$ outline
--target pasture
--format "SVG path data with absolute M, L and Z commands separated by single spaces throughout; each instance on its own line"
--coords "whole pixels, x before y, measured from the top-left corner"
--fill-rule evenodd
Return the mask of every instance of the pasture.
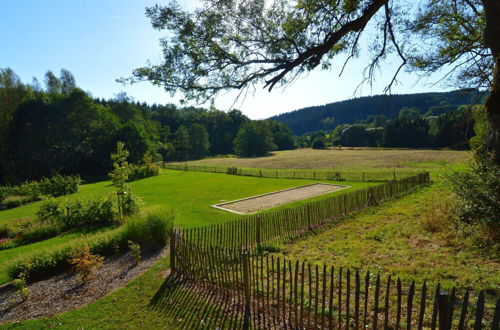
M 413 149 L 389 149 L 367 148 L 350 148 L 342 147 L 340 150 L 336 148 L 320 149 L 301 149 L 270 152 L 269 156 L 250 158 L 220 157 L 209 158 L 197 161 L 188 162 L 187 165 L 200 166 L 224 166 L 247 167 L 269 169 L 325 169 L 367 171 L 391 170 L 425 170 L 431 172 L 437 170 L 441 171 L 447 166 L 465 166 L 473 155 L 468 151 Z M 185 163 L 172 163 L 176 165 Z

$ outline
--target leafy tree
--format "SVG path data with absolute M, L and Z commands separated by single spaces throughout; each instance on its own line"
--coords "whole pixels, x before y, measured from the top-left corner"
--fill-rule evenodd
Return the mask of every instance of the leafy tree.
M 400 109 L 399 113 L 399 117 L 405 119 L 411 119 L 409 120 L 416 119 L 420 114 L 421 110 L 415 107 L 410 108 L 406 107 L 404 107 Z
M 188 129 L 184 126 L 183 125 L 179 127 L 175 133 L 175 137 L 173 143 L 175 150 L 176 156 L 178 160 L 182 160 L 186 161 L 188 158 L 190 150 L 190 138 Z
M 314 139 L 311 145 L 311 148 L 314 149 L 322 149 L 326 148 L 325 138 L 320 136 Z
M 69 93 L 78 86 L 76 86 L 76 81 L 72 73 L 69 71 L 65 69 L 61 69 L 60 75 L 61 91 L 63 93 Z
M 111 158 L 113 165 L 113 170 L 109 174 L 112 180 L 113 184 L 118 191 L 122 192 L 126 190 L 126 183 L 128 179 L 130 172 L 130 167 L 127 158 L 129 155 L 128 149 L 125 149 L 125 144 L 122 142 L 117 142 L 117 145 L 115 153 L 111 154 Z
M 273 141 L 277 148 L 277 150 L 289 150 L 295 148 L 295 144 L 293 135 L 291 131 L 288 127 L 281 123 L 276 121 L 266 121 L 273 136 Z
M 46 72 L 45 77 L 45 82 L 46 90 L 48 93 L 57 94 L 62 92 L 62 82 L 54 75 L 52 71 L 51 72 L 50 70 Z
M 192 99 L 207 99 L 225 90 L 251 88 L 261 84 L 270 91 L 276 86 L 286 85 L 298 75 L 319 67 L 326 69 L 331 67 L 333 59 L 342 54 L 348 54 L 347 61 L 360 53 L 360 41 L 365 30 L 377 31 L 381 34 L 369 45 L 374 55 L 366 73 L 372 78 L 377 66 L 392 53 L 399 57 L 401 65 L 396 68 L 388 89 L 397 81 L 398 75 L 405 66 L 428 73 L 448 68 L 452 70 L 451 78 L 473 78 L 457 80 L 491 89 L 485 105 L 486 116 L 489 124 L 488 138 L 483 150 L 492 152 L 495 163 L 500 164 L 500 23 L 500 6 L 497 0 L 429 0 L 418 3 L 418 11 L 407 7 L 414 2 L 380 0 L 350 0 L 328 1 L 305 0 L 290 2 L 286 0 L 262 1 L 207 1 L 193 13 L 183 12 L 175 2 L 165 6 L 156 6 L 146 9 L 155 29 L 168 31 L 169 38 L 162 39 L 164 62 L 135 69 L 131 81 L 149 80 L 172 93 L 180 91 Z
M 123 141 L 127 147 L 129 151 L 129 161 L 132 163 L 140 163 L 143 159 L 144 155 L 149 149 L 148 141 L 146 137 L 146 134 L 142 128 L 136 124 L 132 122 L 128 122 L 122 127 L 117 131 L 116 138 L 119 141 Z
M 270 151 L 276 149 L 276 146 L 273 142 L 273 136 L 267 125 L 261 121 L 252 121 L 246 123 L 241 126 L 234 141 L 234 152 L 239 156 L 244 157 L 261 156 L 266 154 Z
M 189 140 L 190 154 L 190 158 L 195 159 L 199 159 L 203 158 L 207 155 L 209 148 L 209 141 L 208 134 L 206 129 L 204 125 L 198 124 L 193 124 L 188 128 Z

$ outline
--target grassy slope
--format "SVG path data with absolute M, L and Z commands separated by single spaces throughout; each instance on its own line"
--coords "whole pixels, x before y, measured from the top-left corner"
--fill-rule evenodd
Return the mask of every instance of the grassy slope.
M 150 210 L 162 207 L 172 207 L 177 214 L 176 225 L 184 227 L 193 227 L 231 220 L 241 216 L 235 214 L 209 207 L 221 200 L 231 200 L 315 182 L 311 180 L 265 179 L 250 177 L 231 176 L 220 174 L 173 171 L 169 171 L 165 174 L 131 183 L 132 188 L 144 201 L 144 210 Z M 7 273 L 7 265 L 17 258 L 21 257 L 60 245 L 82 237 L 83 235 L 90 234 L 84 230 L 79 230 L 43 241 L 11 249 L 0 251 L 0 284 L 5 283 L 9 280 Z M 101 195 L 106 196 L 112 192 L 112 188 L 107 181 L 82 186 L 78 194 L 60 198 L 73 199 Z M 14 215 L 21 217 L 34 216 L 34 213 L 40 202 L 14 209 L 0 212 L 0 218 L 7 219 Z M 365 187 L 374 183 L 341 182 L 354 187 L 338 192 L 324 195 L 308 200 L 315 200 Z M 299 201 L 282 207 L 304 203 L 304 201 Z
M 478 289 L 500 290 L 500 258 L 472 248 L 465 248 L 462 240 L 447 232 L 432 233 L 425 230 L 421 223 L 422 213 L 447 197 L 448 193 L 441 183 L 435 183 L 428 187 L 422 188 L 397 200 L 383 203 L 378 206 L 363 210 L 347 218 L 346 221 L 320 234 L 292 244 L 286 245 L 280 254 L 289 258 L 331 264 L 337 267 L 359 268 L 385 274 L 389 273 L 407 280 L 414 279 L 418 282 L 425 280 L 432 282 L 440 282 L 446 287 L 472 287 Z
M 321 150 L 303 149 L 273 152 L 271 156 L 251 158 L 236 158 L 232 157 L 220 158 L 211 158 L 187 163 L 191 165 L 251 167 L 274 169 L 337 169 L 370 171 L 384 169 L 396 170 L 400 169 L 405 170 L 419 169 L 433 171 L 431 170 L 439 169 L 448 164 L 462 164 L 471 158 L 470 152 L 466 151 L 436 150 L 385 149 L 367 148 L 342 148 L 342 150 L 330 149 Z

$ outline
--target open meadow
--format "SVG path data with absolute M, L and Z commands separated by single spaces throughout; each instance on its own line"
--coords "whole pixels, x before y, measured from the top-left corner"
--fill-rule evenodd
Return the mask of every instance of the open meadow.
M 269 169 L 324 169 L 365 171 L 394 170 L 421 170 L 432 171 L 437 170 L 441 171 L 449 165 L 458 166 L 464 166 L 470 161 L 472 156 L 469 151 L 444 150 L 410 149 L 357 148 L 342 147 L 341 149 L 336 148 L 318 149 L 302 149 L 278 151 L 271 152 L 269 156 L 250 158 L 220 157 L 208 158 L 201 160 L 188 162 L 189 165 L 200 166 L 224 166 L 247 167 Z

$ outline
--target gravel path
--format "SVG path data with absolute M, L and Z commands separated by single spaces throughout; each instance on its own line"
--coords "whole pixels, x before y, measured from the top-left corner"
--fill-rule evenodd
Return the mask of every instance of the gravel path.
M 253 213 L 261 210 L 270 208 L 296 201 L 321 195 L 348 188 L 347 186 L 336 185 L 323 183 L 317 183 L 279 191 L 247 198 L 240 200 L 217 204 L 215 207 L 237 213 L 244 214 Z
M 143 252 L 141 264 L 136 265 L 134 259 L 130 253 L 105 259 L 101 268 L 94 273 L 94 279 L 83 284 L 77 279 L 74 273 L 70 272 L 33 283 L 29 285 L 29 295 L 27 300 L 23 302 L 18 292 L 11 286 L 0 290 L 0 323 L 19 321 L 57 314 L 73 309 L 81 307 L 98 299 L 113 291 L 144 272 L 156 261 L 165 255 L 166 249 L 161 251 L 151 252 Z

